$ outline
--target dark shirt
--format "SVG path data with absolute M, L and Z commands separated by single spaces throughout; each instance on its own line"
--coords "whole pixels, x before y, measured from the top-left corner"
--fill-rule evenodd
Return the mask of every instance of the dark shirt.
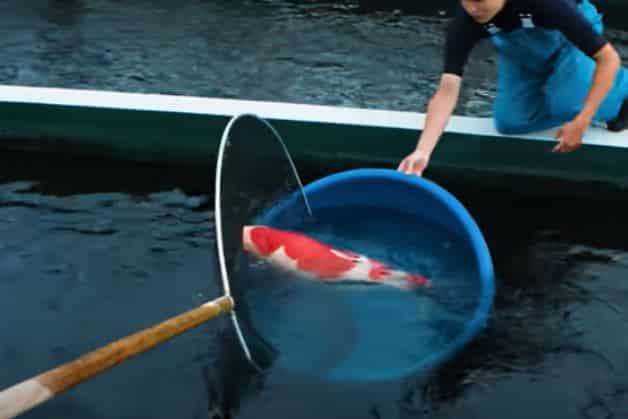
M 489 37 L 496 29 L 502 32 L 509 32 L 523 28 L 536 27 L 559 30 L 577 47 L 589 56 L 594 56 L 607 41 L 602 35 L 597 33 L 591 24 L 580 12 L 577 5 L 582 0 L 507 0 L 503 9 L 490 21 L 485 24 L 481 24 L 473 20 L 461 6 L 450 23 L 447 33 L 444 72 L 463 76 L 464 68 L 471 51 L 477 42 L 484 38 Z

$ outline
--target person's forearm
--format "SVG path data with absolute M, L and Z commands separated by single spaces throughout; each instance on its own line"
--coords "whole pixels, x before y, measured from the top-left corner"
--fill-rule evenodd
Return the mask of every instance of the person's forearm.
M 418 150 L 429 156 L 435 148 L 438 141 L 447 124 L 451 114 L 452 114 L 457 101 L 457 97 L 453 97 L 449 95 L 441 94 L 436 94 L 431 100 L 428 106 L 424 127 L 417 144 L 417 150 Z
M 577 118 L 582 120 L 589 124 L 592 120 L 599 107 L 609 92 L 614 82 L 616 74 L 620 67 L 621 62 L 617 54 L 612 49 L 612 52 L 605 54 L 597 61 L 590 90 L 588 94 L 582 109 Z

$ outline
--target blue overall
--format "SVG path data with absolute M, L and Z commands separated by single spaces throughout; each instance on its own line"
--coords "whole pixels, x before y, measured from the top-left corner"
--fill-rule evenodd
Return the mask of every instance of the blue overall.
M 496 130 L 506 134 L 517 134 L 547 129 L 560 126 L 576 117 L 581 110 L 590 89 L 596 64 L 594 60 L 582 52 L 559 31 L 546 29 L 538 28 L 524 28 L 508 33 L 496 33 L 492 37 L 498 56 L 498 69 L 497 94 L 494 104 L 494 119 Z M 628 70 L 621 67 L 611 89 L 594 116 L 595 121 L 605 122 L 616 117 L 624 100 L 628 97 Z M 600 15 L 595 7 L 587 0 L 583 0 L 579 7 L 584 16 L 591 22 L 598 33 L 603 33 L 603 24 Z

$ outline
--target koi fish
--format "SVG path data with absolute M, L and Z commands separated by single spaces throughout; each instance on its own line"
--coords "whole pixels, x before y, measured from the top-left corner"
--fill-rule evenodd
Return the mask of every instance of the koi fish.
M 407 290 L 430 285 L 430 280 L 424 276 L 394 269 L 379 261 L 360 254 L 345 250 L 337 249 L 303 234 L 287 230 L 283 230 L 261 225 L 243 226 L 242 239 L 244 249 L 250 253 L 274 266 L 311 279 L 326 281 L 353 281 L 372 282 L 384 284 Z

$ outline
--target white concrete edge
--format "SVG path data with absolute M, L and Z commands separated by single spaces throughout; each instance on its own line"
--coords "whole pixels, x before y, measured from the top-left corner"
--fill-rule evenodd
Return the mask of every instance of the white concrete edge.
M 254 114 L 262 118 L 324 123 L 421 130 L 425 120 L 425 113 L 371 109 L 265 101 L 213 98 L 189 96 L 121 92 L 81 89 L 0 85 L 0 102 L 49 104 L 54 105 L 152 111 L 216 115 L 229 117 L 245 113 Z M 505 135 L 496 131 L 491 118 L 452 116 L 445 132 L 477 136 L 493 137 L 497 139 L 512 139 L 556 142 L 554 136 L 555 129 L 522 135 Z M 585 144 L 625 148 L 628 147 L 628 131 L 613 133 L 601 128 L 593 127 L 588 130 L 583 140 Z

